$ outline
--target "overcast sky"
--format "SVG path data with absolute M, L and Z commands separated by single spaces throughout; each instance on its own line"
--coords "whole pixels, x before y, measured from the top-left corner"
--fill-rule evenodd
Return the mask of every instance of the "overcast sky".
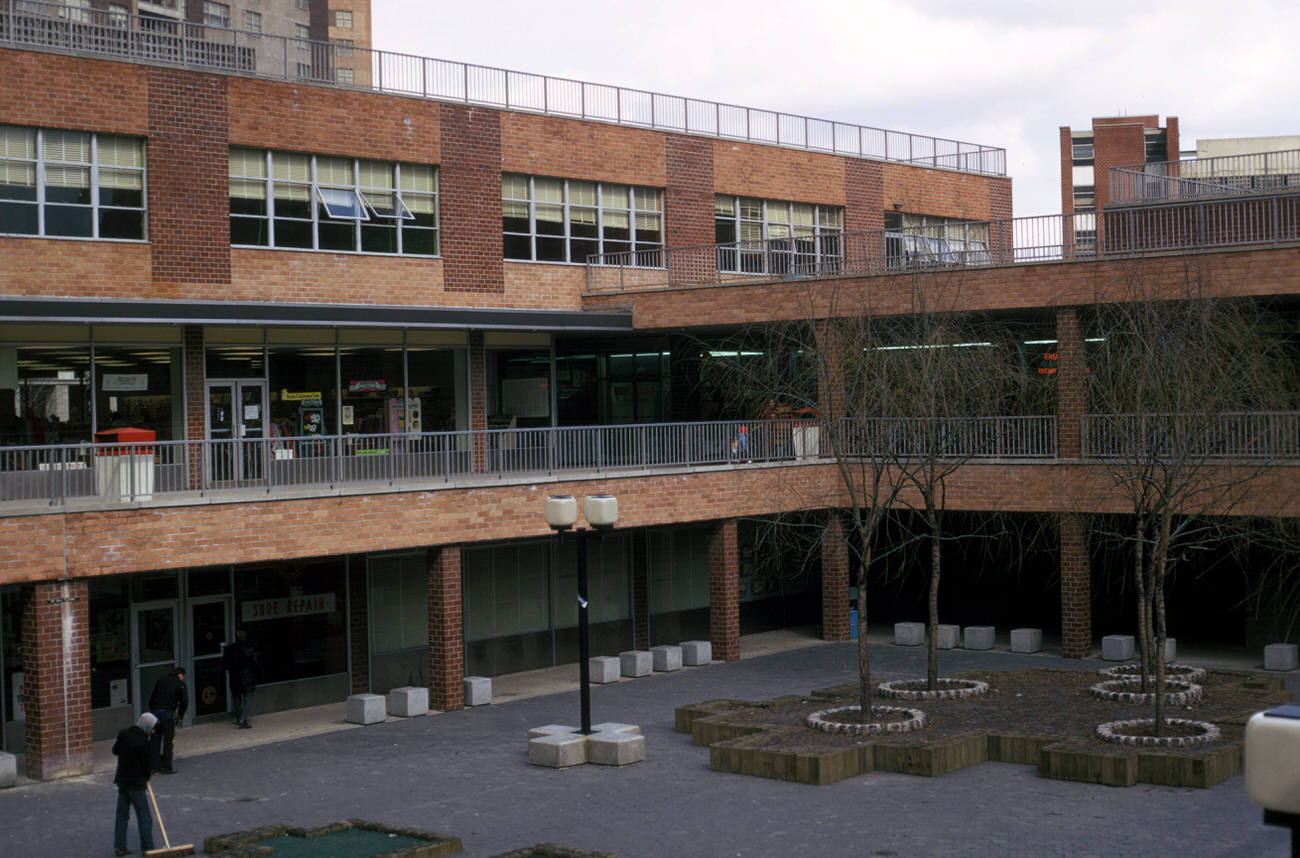
M 1182 149 L 1193 149 L 1197 138 L 1300 134 L 1300 2 L 1183 0 L 1093 0 L 1073 5 L 1054 0 L 894 0 L 809 0 L 783 3 L 724 0 L 561 0 L 549 3 L 489 0 L 460 4 L 410 0 L 372 0 L 376 49 L 603 83 L 979 143 L 1006 149 L 1017 216 L 1060 212 L 1058 126 L 1087 127 L 1092 116 L 1156 114 L 1179 116 Z

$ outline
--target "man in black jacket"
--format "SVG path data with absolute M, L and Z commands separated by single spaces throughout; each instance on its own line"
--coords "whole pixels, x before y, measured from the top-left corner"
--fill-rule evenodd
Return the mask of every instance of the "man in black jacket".
M 149 702 L 149 711 L 158 718 L 158 724 L 151 738 L 154 771 L 169 774 L 175 773 L 173 766 L 174 739 L 176 728 L 184 717 L 188 704 L 188 691 L 184 682 L 185 672 L 183 667 L 177 667 L 155 683 Z
M 112 750 L 118 758 L 114 782 L 118 788 L 114 836 L 115 855 L 122 856 L 130 854 L 126 844 L 130 807 L 135 808 L 142 854 L 154 848 L 152 833 L 152 817 L 146 792 L 152 771 L 152 759 L 150 736 L 157 722 L 156 716 L 145 711 L 134 724 L 120 731 Z
M 236 636 L 236 640 L 224 649 L 222 663 L 228 674 L 230 687 L 234 697 L 233 713 L 238 726 L 245 729 L 251 728 L 248 718 L 251 710 L 255 689 L 260 677 L 260 659 L 257 653 L 247 639 L 247 632 L 243 629 L 238 629 Z

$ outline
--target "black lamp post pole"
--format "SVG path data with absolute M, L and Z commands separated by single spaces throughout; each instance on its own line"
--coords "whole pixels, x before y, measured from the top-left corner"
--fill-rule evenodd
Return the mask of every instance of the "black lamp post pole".
M 588 584 L 587 555 L 586 542 L 587 532 L 584 527 L 576 530 L 577 544 L 577 582 L 579 613 L 579 655 L 580 679 L 581 734 L 586 735 L 591 734 L 589 656 L 588 600 L 587 596 Z

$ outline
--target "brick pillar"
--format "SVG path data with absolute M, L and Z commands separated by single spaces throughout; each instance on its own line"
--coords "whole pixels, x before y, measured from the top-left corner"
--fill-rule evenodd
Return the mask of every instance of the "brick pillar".
M 364 555 L 352 556 L 348 574 L 349 612 L 349 628 L 351 659 L 351 694 L 370 692 L 369 655 L 368 583 Z
M 444 103 L 438 107 L 441 133 L 438 180 L 440 229 L 439 237 L 443 259 L 444 291 L 505 294 L 501 195 L 502 159 L 500 111 Z
M 21 627 L 26 743 L 26 773 L 31 779 L 44 780 L 89 774 L 93 769 L 91 702 L 89 675 L 88 583 L 81 581 L 33 584 L 24 588 Z
M 183 328 L 183 349 L 185 396 L 185 435 L 183 441 L 200 442 L 207 437 L 206 415 L 207 397 L 205 378 L 204 345 L 203 327 L 196 325 L 190 325 Z M 202 487 L 202 469 L 204 460 L 200 443 L 187 444 L 188 454 L 185 458 L 187 472 L 188 488 L 194 490 Z
M 822 588 L 822 637 L 828 641 L 844 641 L 850 639 L 849 609 L 848 601 L 849 589 L 849 571 L 848 552 L 843 515 L 837 510 L 827 510 L 821 548 Z M 860 633 L 864 633 L 864 627 L 860 624 Z
M 462 608 L 461 550 L 459 546 L 445 546 L 430 551 L 428 589 L 430 707 L 443 711 L 464 709 L 464 642 Z
M 1057 310 L 1057 420 L 1058 458 L 1075 459 L 1082 457 L 1081 420 L 1087 406 L 1087 372 L 1083 338 L 1077 312 L 1071 308 Z
M 645 530 L 638 530 L 633 533 L 632 542 L 632 614 L 634 638 L 634 649 L 645 650 L 649 648 L 649 610 L 648 589 L 647 538 Z
M 728 519 L 717 524 L 710 535 L 709 548 L 709 601 L 710 635 L 713 657 L 729 662 L 740 658 L 739 627 L 738 573 L 739 567 L 737 524 L 736 519 Z
M 487 428 L 486 375 L 486 360 L 485 339 L 482 331 L 469 331 L 468 338 L 469 388 L 469 429 L 476 434 L 472 435 L 472 472 L 477 473 L 487 472 L 487 454 L 486 437 L 482 434 Z
M 1063 655 L 1068 658 L 1085 658 L 1091 656 L 1092 646 L 1091 617 L 1090 564 L 1083 526 L 1077 518 L 1068 514 L 1061 514 L 1059 520 L 1061 596 L 1062 608 L 1062 643 Z
M 715 243 L 716 233 L 714 206 L 714 143 L 710 139 L 676 134 L 666 134 L 664 141 L 666 188 L 664 203 L 665 248 L 698 247 Z M 669 258 L 670 278 L 674 284 L 713 283 L 716 277 L 714 254 L 687 254 Z

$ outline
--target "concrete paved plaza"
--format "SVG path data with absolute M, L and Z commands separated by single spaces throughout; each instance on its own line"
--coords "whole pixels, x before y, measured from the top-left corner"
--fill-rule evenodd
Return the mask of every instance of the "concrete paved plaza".
M 935 779 L 878 773 L 816 787 L 709 771 L 707 751 L 672 729 L 677 705 L 718 697 L 757 699 L 850 681 L 856 672 L 856 644 L 757 637 L 742 642 L 743 660 L 592 687 L 593 720 L 638 723 L 647 739 L 647 761 L 620 769 L 586 765 L 558 771 L 527 764 L 527 729 L 549 723 L 578 723 L 577 666 L 496 679 L 494 705 L 361 727 L 343 724 L 342 705 L 263 716 L 251 731 L 237 731 L 228 722 L 187 728 L 178 736 L 178 774 L 153 779 L 171 841 L 201 844 L 205 836 L 277 823 L 311 827 L 356 817 L 461 836 L 467 858 L 482 858 L 543 841 L 616 853 L 623 858 L 650 856 L 1150 856 L 1266 858 L 1291 854 L 1289 832 L 1263 825 L 1261 811 L 1246 799 L 1242 776 L 1207 790 L 1140 785 L 1124 789 L 1042 779 L 1028 766 L 989 763 Z M 114 793 L 109 743 L 97 743 L 95 774 L 53 783 L 24 782 L 0 793 L 0 857 L 23 858 L 111 855 Z M 1010 654 L 1003 640 L 993 652 L 941 652 L 941 670 L 1102 666 L 1100 661 L 1065 660 L 1050 654 Z M 925 650 L 882 643 L 871 648 L 875 674 L 882 680 L 923 674 Z M 1180 653 L 1179 661 L 1204 664 L 1213 657 Z M 1230 655 L 1244 668 L 1244 652 Z

